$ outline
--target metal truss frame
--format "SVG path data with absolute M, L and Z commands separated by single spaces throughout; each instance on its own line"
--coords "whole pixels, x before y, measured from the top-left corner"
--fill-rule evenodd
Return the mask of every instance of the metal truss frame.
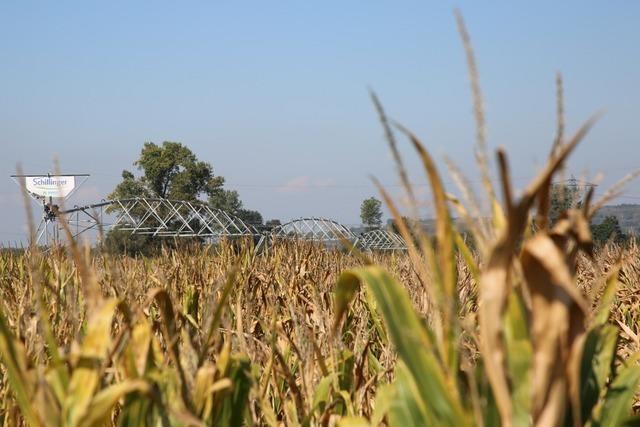
M 357 236 L 347 227 L 331 219 L 314 217 L 296 219 L 275 228 L 272 232 L 272 237 L 279 238 L 307 240 L 335 244 L 339 243 L 344 239 L 353 242 L 357 240 Z
M 379 229 L 375 229 L 364 233 L 359 237 L 356 246 L 362 249 L 367 250 L 385 251 L 406 250 L 407 248 L 406 244 L 403 238 L 396 233 L 387 230 Z
M 116 229 L 138 234 L 162 237 L 196 237 L 215 242 L 225 237 L 248 237 L 259 238 L 258 247 L 262 245 L 265 237 L 252 226 L 225 211 L 209 207 L 206 203 L 198 201 L 184 201 L 155 198 L 132 198 L 126 199 L 104 200 L 98 203 L 57 211 L 53 214 L 45 212 L 37 231 L 37 243 L 48 246 L 54 243 L 60 243 L 62 220 L 67 224 L 74 238 L 92 230 L 109 230 Z M 296 219 L 274 228 L 269 236 L 273 239 L 295 239 L 320 242 L 328 246 L 337 246 L 345 240 L 364 250 L 406 250 L 406 245 L 403 239 L 395 233 L 386 230 L 376 229 L 357 236 L 347 227 L 331 219 L 314 217 Z
M 60 221 L 64 221 L 68 224 L 74 238 L 90 230 L 105 229 L 117 229 L 145 235 L 168 237 L 197 237 L 215 240 L 225 237 L 259 236 L 258 230 L 240 219 L 222 210 L 211 208 L 205 202 L 171 200 L 156 198 L 133 198 L 127 199 L 105 200 L 99 203 L 76 207 L 58 212 L 54 218 L 44 216 L 37 230 L 37 243 L 46 245 L 58 241 L 61 227 Z

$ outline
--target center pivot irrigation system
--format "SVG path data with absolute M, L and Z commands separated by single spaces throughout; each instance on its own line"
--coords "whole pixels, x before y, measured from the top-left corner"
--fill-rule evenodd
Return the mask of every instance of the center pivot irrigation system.
M 260 246 L 265 242 L 280 239 L 292 239 L 318 242 L 328 247 L 340 247 L 345 241 L 362 250 L 391 251 L 406 250 L 405 241 L 398 235 L 389 231 L 377 229 L 357 235 L 347 227 L 333 220 L 324 218 L 300 218 L 262 232 L 239 218 L 222 210 L 213 208 L 200 201 L 171 200 L 158 198 L 136 198 L 104 200 L 98 203 L 63 208 L 64 202 L 88 178 L 89 174 L 70 174 L 62 175 L 41 174 L 37 175 L 11 175 L 28 195 L 43 207 L 43 213 L 36 232 L 36 244 L 47 246 L 61 242 L 64 228 L 68 229 L 73 238 L 89 232 L 99 233 L 111 230 L 121 230 L 132 234 L 179 238 L 197 238 L 213 243 L 225 238 L 251 238 Z

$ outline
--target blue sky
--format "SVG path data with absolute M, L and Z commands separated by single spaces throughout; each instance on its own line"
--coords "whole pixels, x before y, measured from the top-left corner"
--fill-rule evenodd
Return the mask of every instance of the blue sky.
M 605 173 L 600 191 L 640 165 L 638 144 L 640 135 L 640 3 L 631 1 L 595 2 L 395 2 L 369 1 L 335 2 L 119 2 L 24 2 L 0 2 L 0 170 L 6 177 L 0 181 L 0 242 L 21 240 L 24 212 L 17 187 L 8 177 L 20 161 L 27 172 L 47 172 L 57 155 L 65 172 L 85 172 L 93 175 L 70 203 L 77 204 L 102 200 L 118 182 L 122 169 L 131 169 L 144 141 L 181 141 L 227 179 L 227 187 L 238 190 L 247 207 L 261 211 L 266 219 L 324 215 L 349 224 L 357 223 L 361 199 L 377 194 L 368 177 L 374 174 L 399 197 L 395 170 L 366 90 L 374 87 L 391 116 L 414 130 L 438 160 L 450 156 L 472 180 L 477 178 L 473 160 L 474 127 L 464 54 L 455 26 L 453 7 L 461 8 L 474 43 L 486 105 L 490 147 L 505 146 L 510 154 L 516 187 L 522 187 L 543 163 L 554 133 L 554 75 L 561 70 L 565 79 L 568 133 L 598 109 L 607 112 L 573 157 L 569 168 L 575 175 Z M 421 185 L 425 180 L 411 150 L 403 148 L 414 180 Z M 618 202 L 640 202 L 640 186 L 636 182 Z

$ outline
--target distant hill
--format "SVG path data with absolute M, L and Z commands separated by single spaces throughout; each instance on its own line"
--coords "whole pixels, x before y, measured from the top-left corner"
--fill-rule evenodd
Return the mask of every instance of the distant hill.
M 592 220 L 592 224 L 599 224 L 608 216 L 615 216 L 618 220 L 622 230 L 626 234 L 634 234 L 640 237 L 640 204 L 622 204 L 620 205 L 611 205 L 602 207 L 594 216 Z M 431 233 L 435 232 L 435 220 L 431 219 L 422 219 L 421 222 L 424 229 Z M 459 228 L 464 228 L 464 222 L 458 218 L 454 218 L 453 220 Z M 393 220 L 387 220 L 387 226 L 391 226 Z
M 624 233 L 631 233 L 636 235 L 640 235 L 640 205 L 636 204 L 623 204 L 619 205 L 603 206 L 593 217 L 592 223 L 597 224 L 601 223 L 606 216 L 615 216 L 618 220 L 621 227 Z

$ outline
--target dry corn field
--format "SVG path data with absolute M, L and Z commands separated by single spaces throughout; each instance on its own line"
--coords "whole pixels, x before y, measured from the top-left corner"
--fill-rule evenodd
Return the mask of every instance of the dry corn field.
M 640 422 L 638 399 L 640 380 L 640 250 L 636 245 L 593 247 L 589 227 L 590 216 L 620 189 L 616 188 L 595 203 L 591 192 L 552 223 L 548 218 L 551 179 L 589 128 L 589 122 L 569 140 L 559 139 L 541 173 L 515 199 L 505 152 L 497 152 L 503 203 L 499 202 L 487 173 L 486 156 L 478 158 L 492 215 L 482 218 L 479 204 L 460 178 L 461 201 L 445 191 L 434 162 L 418 139 L 401 126 L 418 153 L 431 186 L 436 223 L 434 236 L 426 235 L 413 221 L 405 219 L 384 189 L 379 188 L 407 245 L 407 252 L 384 254 L 328 249 L 305 242 L 276 241 L 257 252 L 251 242 L 226 242 L 210 247 L 196 245 L 162 252 L 154 257 L 112 256 L 74 241 L 68 228 L 69 245 L 44 252 L 35 245 L 23 253 L 5 251 L 0 254 L 0 387 L 3 425 L 108 426 L 230 425 L 311 426 L 321 425 L 458 426 L 530 425 L 597 426 L 631 425 Z M 418 206 L 385 114 L 375 98 L 412 205 Z M 465 224 L 465 233 L 456 229 L 449 210 L 455 211 Z
M 394 330 L 385 324 L 386 314 L 370 293 L 357 294 L 336 334 L 332 332 L 336 315 L 336 286 L 342 271 L 363 267 L 365 262 L 343 252 L 325 250 L 317 246 L 299 243 L 277 245 L 260 255 L 226 245 L 214 250 L 173 251 L 151 259 L 99 256 L 83 253 L 76 261 L 61 251 L 46 255 L 4 253 L 0 259 L 2 303 L 2 415 L 4 425 L 30 424 L 39 425 L 332 425 L 343 417 L 361 417 L 374 425 L 393 422 L 391 406 L 400 402 L 390 384 L 408 374 L 406 362 L 399 365 L 393 343 Z M 610 246 L 596 252 L 594 260 L 581 257 L 576 280 L 591 308 L 602 303 L 612 308 L 610 321 L 598 317 L 598 310 L 589 310 L 586 322 L 610 333 L 621 326 L 620 340 L 610 337 L 618 358 L 614 362 L 613 347 L 598 354 L 618 369 L 640 349 L 640 285 L 637 280 L 640 265 L 640 250 L 634 246 L 627 250 Z M 477 363 L 477 284 L 465 261 L 457 257 L 457 291 L 461 332 L 454 351 L 461 359 L 452 379 L 457 383 L 463 419 L 470 422 L 476 404 L 486 425 L 493 424 L 486 390 L 490 387 L 486 376 L 469 367 Z M 402 284 L 419 318 L 431 324 L 428 299 L 407 254 L 377 256 L 372 260 Z M 607 294 L 605 282 L 624 255 L 615 297 Z M 608 374 L 602 374 L 594 389 L 604 388 Z M 429 347 L 412 351 L 440 351 Z M 396 322 L 408 313 L 398 312 Z
M 631 425 L 638 422 L 638 387 L 640 383 L 640 250 L 635 244 L 594 249 L 588 226 L 589 218 L 606 199 L 594 203 L 590 192 L 579 206 L 568 210 L 551 225 L 547 218 L 550 180 L 589 126 L 553 149 L 546 169 L 514 200 L 505 153 L 498 150 L 504 204 L 499 204 L 489 180 L 484 181 L 493 216 L 475 221 L 469 212 L 479 208 L 469 196 L 464 204 L 444 191 L 436 166 L 420 142 L 404 129 L 420 156 L 432 188 L 436 225 L 435 236 L 427 236 L 416 224 L 401 217 L 392 199 L 380 189 L 408 246 L 406 253 L 376 254 L 331 250 L 301 242 L 275 242 L 257 253 L 251 242 L 234 242 L 164 251 L 160 256 L 137 258 L 109 255 L 74 242 L 45 253 L 34 246 L 24 253 L 3 252 L 0 258 L 1 301 L 0 330 L 2 417 L 4 425 L 147 425 L 392 426 Z M 468 231 L 463 234 L 452 225 L 450 207 L 465 220 Z M 383 125 L 389 124 L 380 107 Z
M 497 180 L 491 179 L 485 136 L 485 124 L 475 62 L 466 30 L 457 16 L 469 66 L 477 130 L 476 157 L 485 193 L 482 204 L 453 165 L 447 165 L 459 188 L 456 197 L 444 189 L 437 165 L 416 135 L 387 118 L 378 99 L 373 96 L 414 219 L 420 204 L 407 176 L 394 133 L 404 134 L 416 151 L 430 185 L 436 225 L 434 235 L 427 235 L 409 219 L 382 187 L 378 187 L 407 246 L 407 252 L 387 254 L 325 249 L 306 242 L 277 241 L 257 253 L 251 243 L 230 242 L 165 251 L 156 257 L 112 256 L 69 239 L 68 248 L 0 253 L 0 415 L 3 425 L 100 426 L 379 426 L 597 426 L 640 425 L 640 250 L 637 245 L 594 247 L 588 224 L 596 211 L 620 192 L 623 182 L 595 202 L 593 190 L 553 221 L 549 220 L 550 190 L 555 178 L 562 175 L 566 160 L 596 120 L 590 120 L 571 137 L 564 136 L 562 85 L 558 78 L 558 127 L 547 163 L 518 195 L 512 187 L 508 160 L 504 150 L 497 150 Z M 455 228 L 452 213 L 465 224 L 465 232 Z

